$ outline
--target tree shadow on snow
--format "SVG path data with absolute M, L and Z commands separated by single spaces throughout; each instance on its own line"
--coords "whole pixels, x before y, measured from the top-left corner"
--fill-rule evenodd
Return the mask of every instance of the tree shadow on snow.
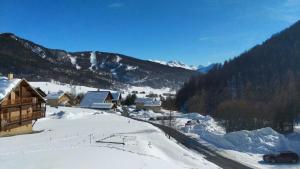
M 148 130 L 142 130 L 131 132 L 117 133 L 115 134 L 137 134 L 148 133 L 146 134 L 152 133 L 156 133 L 159 131 L 151 129 L 146 129 Z
M 60 111 L 60 112 L 55 113 L 50 116 L 57 118 L 55 119 L 59 119 L 63 118 L 64 114 L 65 116 L 65 112 L 64 111 Z

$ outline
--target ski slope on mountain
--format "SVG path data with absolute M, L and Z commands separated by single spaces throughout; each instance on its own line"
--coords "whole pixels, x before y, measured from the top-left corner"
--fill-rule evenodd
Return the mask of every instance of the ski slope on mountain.
M 192 65 L 187 65 L 179 61 L 167 61 L 169 62 L 157 60 L 152 60 L 150 59 L 149 61 L 157 63 L 164 65 L 166 65 L 172 67 L 177 67 L 186 69 L 191 70 L 197 70 L 197 67 L 196 67 Z
M 200 155 L 188 150 L 169 139 L 158 129 L 149 124 L 132 120 L 118 115 L 101 111 L 77 108 L 69 108 L 59 107 L 58 109 L 48 107 L 47 112 L 47 117 L 37 122 L 34 127 L 36 133 L 32 134 L 0 138 L 0 153 L 1 169 L 13 168 L 16 169 L 63 169 L 119 169 L 119 168 L 126 169 L 180 169 L 191 168 L 195 169 L 206 168 L 218 168 L 217 166 L 207 161 Z M 99 144 L 95 141 L 103 141 Z

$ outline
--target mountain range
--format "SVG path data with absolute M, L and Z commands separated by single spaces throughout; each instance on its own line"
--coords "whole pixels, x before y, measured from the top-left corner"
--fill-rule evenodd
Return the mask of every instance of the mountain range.
M 199 65 L 200 66 L 188 65 L 180 61 L 175 61 L 177 60 L 171 61 L 167 61 L 169 62 L 157 60 L 150 60 L 148 61 L 154 62 L 165 65 L 172 67 L 177 67 L 186 69 L 190 70 L 194 70 L 199 72 L 202 73 L 207 73 L 217 64 L 211 64 L 207 66 Z
M 47 81 L 54 80 L 67 83 L 97 87 L 119 88 L 130 85 L 143 86 L 148 86 L 156 88 L 169 87 L 176 89 L 178 88 L 192 76 L 201 73 L 202 69 L 197 70 L 197 68 L 188 66 L 180 62 L 175 61 L 171 62 L 162 62 L 139 59 L 121 54 L 97 51 L 87 51 L 69 52 L 65 50 L 48 48 L 17 36 L 11 33 L 0 34 L 0 71 L 2 74 L 6 74 L 10 72 L 14 73 L 17 77 L 22 77 L 32 81 Z

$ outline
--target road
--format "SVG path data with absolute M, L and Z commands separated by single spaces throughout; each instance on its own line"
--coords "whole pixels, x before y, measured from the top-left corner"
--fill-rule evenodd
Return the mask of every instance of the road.
M 235 161 L 222 156 L 219 154 L 203 145 L 196 140 L 190 137 L 189 137 L 173 128 L 166 126 L 139 119 L 132 118 L 135 120 L 146 122 L 151 124 L 159 128 L 167 134 L 179 142 L 186 147 L 194 150 L 205 156 L 204 158 L 209 161 L 215 164 L 224 169 L 251 169 L 251 168 Z

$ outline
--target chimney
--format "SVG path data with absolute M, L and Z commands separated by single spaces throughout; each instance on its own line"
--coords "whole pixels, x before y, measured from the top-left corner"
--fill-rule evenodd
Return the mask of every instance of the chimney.
M 8 76 L 8 80 L 12 80 L 14 77 L 13 78 L 13 73 L 9 73 Z

